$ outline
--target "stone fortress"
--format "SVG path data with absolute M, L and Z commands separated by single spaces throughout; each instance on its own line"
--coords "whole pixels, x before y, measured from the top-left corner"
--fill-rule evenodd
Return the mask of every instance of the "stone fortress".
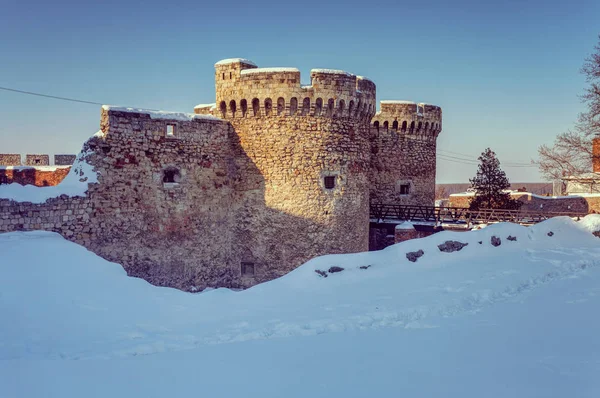
M 309 85 L 301 85 L 299 69 L 291 68 L 260 68 L 246 59 L 226 59 L 215 64 L 216 104 L 196 106 L 194 114 L 156 112 L 107 106 L 102 106 L 100 131 L 85 143 L 80 158 L 94 169 L 98 181 L 88 184 L 81 166 L 72 169 L 88 187 L 85 196 L 51 198 L 40 204 L 0 199 L 0 232 L 19 230 L 53 230 L 109 260 L 122 264 L 129 275 L 141 277 L 154 284 L 192 290 L 208 287 L 248 287 L 286 274 L 309 259 L 323 254 L 367 251 L 369 246 L 369 203 L 434 204 L 437 137 L 442 127 L 441 107 L 404 101 L 381 101 L 381 111 L 376 113 L 376 86 L 371 80 L 339 70 L 312 69 Z

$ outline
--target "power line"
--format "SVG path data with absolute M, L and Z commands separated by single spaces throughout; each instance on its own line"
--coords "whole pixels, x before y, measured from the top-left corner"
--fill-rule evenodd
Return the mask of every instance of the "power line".
M 104 105 L 101 103 L 76 99 L 45 94 L 32 92 L 4 87 L 0 87 L 0 90 L 2 90 L 19 93 L 23 94 L 36 96 L 54 99 L 73 102 L 89 104 L 98 105 Z
M 438 149 L 438 155 L 441 155 L 456 159 L 468 161 L 474 161 L 478 163 L 479 161 L 475 159 L 470 155 L 460 153 L 456 152 Z M 513 167 L 538 167 L 530 163 L 516 162 L 501 162 L 502 166 Z M 443 152 L 461 155 L 461 157 L 452 156 L 444 153 L 439 152 Z

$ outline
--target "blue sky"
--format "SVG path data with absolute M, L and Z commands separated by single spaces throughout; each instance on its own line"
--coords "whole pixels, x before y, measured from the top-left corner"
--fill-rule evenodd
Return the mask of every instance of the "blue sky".
M 214 63 L 222 58 L 245 57 L 262 66 L 298 66 L 306 82 L 311 68 L 335 68 L 370 77 L 377 85 L 377 99 L 399 99 L 433 103 L 443 107 L 444 129 L 438 140 L 438 150 L 465 154 L 474 159 L 488 146 L 497 152 L 501 163 L 531 161 L 541 143 L 551 143 L 555 135 L 570 128 L 583 107 L 578 98 L 586 84 L 579 72 L 584 57 L 591 52 L 600 32 L 600 0 L 584 0 L 571 4 L 560 1 L 497 1 L 323 2 L 197 1 L 52 1 L 0 0 L 0 86 L 117 105 L 190 112 L 196 103 L 214 102 Z M 98 130 L 100 107 L 0 91 L 0 153 L 78 153 L 84 140 Z M 465 182 L 475 174 L 476 166 L 439 159 L 438 182 Z M 511 181 L 540 181 L 535 167 L 504 167 Z

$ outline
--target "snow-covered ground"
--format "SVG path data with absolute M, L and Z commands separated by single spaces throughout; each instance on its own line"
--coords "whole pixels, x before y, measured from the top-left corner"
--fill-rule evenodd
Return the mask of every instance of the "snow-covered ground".
M 379 252 L 317 257 L 284 277 L 241 292 L 219 289 L 196 294 L 152 286 L 142 280 L 128 277 L 119 265 L 110 263 L 51 232 L 0 233 L 0 397 L 155 397 L 200 395 L 215 397 L 401 397 L 600 397 L 600 319 L 600 240 L 589 233 L 600 226 L 600 216 L 593 214 L 578 224 L 563 216 L 529 227 L 501 223 L 473 232 L 446 232 L 392 246 Z M 469 244 L 453 254 L 440 251 L 436 246 L 450 239 Z M 421 250 L 425 253 L 414 262 L 407 260 L 406 253 Z M 492 235 L 501 238 L 501 246 L 491 246 Z M 341 272 L 327 273 L 331 267 L 343 267 Z M 326 277 L 320 276 L 315 270 L 325 271 Z

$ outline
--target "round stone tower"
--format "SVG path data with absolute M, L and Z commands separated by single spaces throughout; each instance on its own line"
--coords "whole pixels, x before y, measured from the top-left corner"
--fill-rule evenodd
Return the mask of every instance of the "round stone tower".
M 257 68 L 250 60 L 230 59 L 216 63 L 216 115 L 228 120 L 234 127 L 238 153 L 238 168 L 241 172 L 238 189 L 240 194 L 239 229 L 240 263 L 252 264 L 255 282 L 284 274 L 314 256 L 332 253 L 344 253 L 368 250 L 370 153 L 369 124 L 375 112 L 375 84 L 368 79 L 339 70 L 315 69 L 311 70 L 311 85 L 301 85 L 300 71 L 295 68 Z
M 381 101 L 380 110 L 373 118 L 371 126 L 372 164 L 371 177 L 371 203 L 419 205 L 433 206 L 435 201 L 436 151 L 436 140 L 442 128 L 442 111 L 440 107 L 433 105 L 408 101 Z

